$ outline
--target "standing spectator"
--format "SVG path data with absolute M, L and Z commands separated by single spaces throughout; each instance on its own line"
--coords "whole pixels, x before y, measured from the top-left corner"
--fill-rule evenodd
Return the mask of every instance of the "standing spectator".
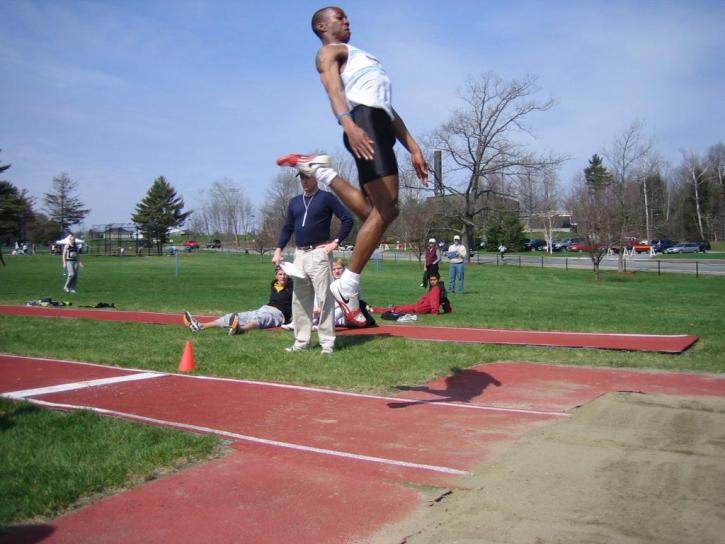
M 499 247 L 498 245 L 498 250 L 500 254 L 501 260 L 504 260 L 505 256 L 505 252 L 506 253 L 508 249 L 506 245 L 504 243 L 500 243 Z
M 303 275 L 294 282 L 292 305 L 295 339 L 294 343 L 287 351 L 294 352 L 309 349 L 313 328 L 313 319 L 316 297 L 320 310 L 318 337 L 323 354 L 331 354 L 334 349 L 335 338 L 334 311 L 334 299 L 330 291 L 332 253 L 351 231 L 353 224 L 352 217 L 335 195 L 327 191 L 320 191 L 314 174 L 306 174 L 301 171 L 299 175 L 304 193 L 293 198 L 289 202 L 285 223 L 282 228 L 272 260 L 277 266 L 283 259 L 283 250 L 294 233 L 296 248 L 293 264 Z M 330 235 L 331 220 L 334 215 L 341 221 L 340 229 L 333 239 Z
M 66 273 L 66 280 L 63 289 L 65 292 L 76 293 L 76 289 L 78 276 L 79 266 L 82 266 L 80 260 L 78 244 L 77 245 L 75 236 L 71 234 L 67 237 L 62 254 L 62 266 Z
M 439 268 L 440 256 L 437 244 L 435 238 L 430 238 L 428 242 L 428 247 L 426 248 L 425 259 L 425 269 L 422 280 L 421 287 L 427 287 L 429 279 L 432 273 L 439 274 Z
M 467 253 L 465 246 L 461 245 L 461 240 L 459 235 L 455 235 L 453 239 L 453 244 L 449 246 L 447 254 L 450 262 L 449 287 L 451 293 L 457 292 L 464 293 L 464 263 Z M 457 283 L 458 289 L 455 288 Z

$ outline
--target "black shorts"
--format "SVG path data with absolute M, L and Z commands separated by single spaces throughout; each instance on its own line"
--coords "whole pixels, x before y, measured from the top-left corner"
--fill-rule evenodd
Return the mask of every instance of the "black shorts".
M 361 186 L 368 182 L 385 176 L 398 175 L 398 167 L 394 147 L 396 141 L 391 118 L 383 109 L 370 107 L 358 104 L 352 111 L 352 117 L 356 124 L 362 128 L 374 142 L 374 158 L 370 160 L 359 159 L 354 156 L 346 134 L 344 136 L 344 142 L 345 146 L 355 159 L 358 171 L 359 181 Z

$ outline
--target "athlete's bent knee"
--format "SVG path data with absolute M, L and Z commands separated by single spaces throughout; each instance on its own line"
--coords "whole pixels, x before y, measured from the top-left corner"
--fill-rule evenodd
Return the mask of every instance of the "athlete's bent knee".
M 386 226 L 392 224 L 399 215 L 399 208 L 397 202 L 395 202 L 381 210 L 380 211 L 381 216 Z

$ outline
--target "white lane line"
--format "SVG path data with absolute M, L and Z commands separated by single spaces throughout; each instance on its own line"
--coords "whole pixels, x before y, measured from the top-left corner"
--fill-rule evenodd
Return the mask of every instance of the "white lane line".
M 479 328 L 443 326 L 426 326 L 425 328 L 440 330 L 462 331 L 479 333 L 482 332 L 495 332 L 514 333 L 538 335 L 550 335 L 593 336 L 636 337 L 657 339 L 680 338 L 684 338 L 692 335 L 681 334 L 631 333 L 617 333 L 578 331 L 556 331 L 513 329 Z M 410 325 L 385 325 L 392 328 L 401 328 L 410 327 Z
M 470 475 L 468 471 L 442 466 L 422 464 L 354 453 L 327 449 L 239 434 L 212 428 L 146 417 L 128 413 L 87 406 L 65 404 L 49 402 L 35 399 L 27 399 L 28 402 L 48 407 L 77 410 L 86 410 L 101 414 L 114 416 L 163 426 L 183 429 L 202 433 L 211 434 L 234 440 L 243 441 L 332 456 L 376 463 L 457 475 Z
M 382 400 L 399 403 L 413 404 L 423 404 L 436 406 L 498 412 L 559 417 L 569 417 L 570 413 L 559 411 L 552 411 L 499 407 L 469 403 L 439 401 L 435 399 L 413 399 L 397 397 L 374 395 L 307 386 L 253 380 L 170 373 L 165 375 L 183 378 L 215 381 L 246 384 L 277 388 L 294 390 L 333 395 Z M 122 367 L 113 367 L 96 363 L 78 361 L 5 354 L 0 354 L 4 356 L 24 359 L 66 363 L 106 368 L 117 368 L 121 370 L 142 372 L 142 369 L 138 369 Z
M 168 375 L 168 374 L 152 372 L 144 372 L 144 373 L 121 376 L 61 384 L 53 386 L 16 391 L 4 393 L 2 396 L 13 399 L 23 399 L 34 396 L 39 396 L 47 394 L 77 390 L 93 387 L 154 378 Z
M 458 402 L 450 402 L 433 399 L 416 399 L 366 394 L 328 389 L 288 384 L 248 380 L 192 375 L 178 375 L 179 377 L 206 380 L 225 381 L 270 387 L 296 390 L 341 396 L 345 396 L 394 402 L 399 404 L 426 405 L 459 408 L 477 410 L 534 415 L 539 415 L 561 417 L 570 417 L 569 413 L 563 412 L 500 407 Z

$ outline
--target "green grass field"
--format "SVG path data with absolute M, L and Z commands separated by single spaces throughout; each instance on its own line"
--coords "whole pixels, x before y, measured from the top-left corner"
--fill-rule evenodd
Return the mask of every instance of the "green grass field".
M 591 272 L 474 265 L 466 268 L 466 294 L 451 296 L 454 313 L 440 316 L 420 316 L 420 324 L 601 332 L 691 334 L 701 336 L 699 343 L 682 355 L 575 349 L 462 344 L 418 341 L 399 338 L 339 337 L 335 354 L 322 358 L 317 350 L 293 355 L 283 350 L 293 342 L 290 331 L 257 331 L 229 338 L 222 329 L 193 334 L 183 327 L 66 319 L 47 319 L 0 315 L 0 352 L 78 360 L 170 372 L 175 372 L 186 340 L 193 339 L 197 374 L 311 384 L 359 391 L 390 392 L 395 385 L 413 385 L 481 363 L 511 360 L 558 364 L 725 372 L 725 279 L 708 276 L 604 273 L 601 283 L 594 283 Z M 19 402 L 1 401 L 0 418 L 2 472 L 0 476 L 0 523 L 16 522 L 59 513 L 92 495 L 132 485 L 185 462 L 207 458 L 218 447 L 218 440 L 82 414 L 51 413 Z M 7 267 L 0 267 L 0 304 L 20 304 L 47 296 L 72 302 L 74 307 L 112 301 L 118 309 L 217 314 L 254 308 L 266 302 L 273 271 L 269 256 L 246 256 L 224 253 L 193 253 L 172 257 L 85 257 L 76 295 L 64 295 L 59 257 L 41 256 L 6 258 Z M 413 302 L 421 295 L 419 266 L 414 263 L 383 261 L 378 271 L 372 263 L 363 278 L 363 298 L 375 305 Z M 125 446 L 109 458 L 106 453 L 122 442 Z M 445 281 L 448 266 L 441 269 Z
M 338 387 L 354 390 L 384 391 L 399 383 L 421 383 L 455 369 L 498 360 L 520 360 L 551 363 L 724 372 L 725 279 L 717 277 L 674 275 L 604 273 L 598 285 L 588 271 L 486 266 L 466 268 L 466 295 L 451 295 L 454 314 L 420 317 L 420 324 L 632 333 L 694 334 L 702 338 L 689 352 L 678 356 L 648 353 L 424 342 L 397 338 L 338 337 L 338 351 L 329 359 L 321 360 L 317 351 L 290 356 L 282 349 L 293 342 L 290 331 L 257 331 L 229 339 L 221 329 L 194 335 L 182 327 L 56 319 L 0 316 L 0 352 L 68 358 L 163 371 L 175 371 L 186 339 L 193 339 L 198 374 L 275 380 Z M 112 302 L 120 309 L 217 314 L 254 308 L 266 302 L 273 271 L 269 256 L 216 253 L 180 254 L 177 270 L 175 257 L 87 257 L 79 279 L 79 294 L 64 296 L 59 258 L 43 256 L 12 259 L 1 271 L 0 304 L 18 304 L 45 296 L 71 300 L 75 306 Z M 374 305 L 414 302 L 421 294 L 419 266 L 414 263 L 383 261 L 379 271 L 371 264 L 364 274 L 363 297 Z M 449 268 L 445 264 L 441 269 L 445 280 Z
M 54 516 L 83 498 L 89 498 L 96 494 L 107 494 L 151 479 L 189 463 L 210 458 L 220 449 L 220 441 L 213 437 L 157 428 L 98 416 L 89 412 L 61 413 L 41 409 L 24 402 L 16 402 L 0 399 L 0 497 L 0 525 L 41 516 Z

